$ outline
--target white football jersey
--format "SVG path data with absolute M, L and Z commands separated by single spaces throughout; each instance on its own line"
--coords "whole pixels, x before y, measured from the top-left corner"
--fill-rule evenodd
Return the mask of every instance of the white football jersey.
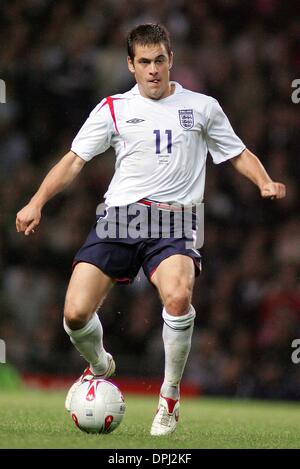
M 202 202 L 204 192 L 206 159 L 208 151 L 217 164 L 240 154 L 245 148 L 243 142 L 237 137 L 217 100 L 211 97 L 184 89 L 180 84 L 176 83 L 174 94 L 159 100 L 154 100 L 141 96 L 137 84 L 130 91 L 105 98 L 94 109 L 74 139 L 71 149 L 80 157 L 87 161 L 107 150 L 110 146 L 114 148 L 116 156 L 115 173 L 104 196 L 107 206 L 124 206 L 146 197 L 161 202 L 188 204 Z

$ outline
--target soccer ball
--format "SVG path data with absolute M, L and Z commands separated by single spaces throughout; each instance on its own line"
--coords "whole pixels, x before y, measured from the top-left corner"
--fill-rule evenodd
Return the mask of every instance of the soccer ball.
M 118 387 L 110 382 L 102 379 L 95 378 L 91 380 L 82 382 L 75 391 L 70 404 L 70 413 L 75 424 L 80 430 L 89 433 L 109 433 L 115 430 L 122 421 L 126 409 L 124 398 Z

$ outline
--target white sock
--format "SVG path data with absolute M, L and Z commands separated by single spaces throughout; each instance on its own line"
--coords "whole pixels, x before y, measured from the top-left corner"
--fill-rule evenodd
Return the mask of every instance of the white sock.
M 83 358 L 89 363 L 92 373 L 99 375 L 103 374 L 107 370 L 108 364 L 107 354 L 103 346 L 103 329 L 98 315 L 95 313 L 85 326 L 83 328 L 76 330 L 71 330 L 66 323 L 64 318 L 64 329 L 70 337 L 70 339 L 73 344 L 80 353 Z
M 195 311 L 192 305 L 191 305 L 188 313 L 182 316 L 173 316 L 167 313 L 164 307 L 162 315 L 164 320 L 163 333 L 163 338 L 165 354 L 165 372 L 164 381 L 161 388 L 161 394 L 166 397 L 177 399 L 179 398 L 179 386 L 186 363 L 189 353 L 191 345 L 191 340 L 193 331 L 194 319 L 196 315 Z

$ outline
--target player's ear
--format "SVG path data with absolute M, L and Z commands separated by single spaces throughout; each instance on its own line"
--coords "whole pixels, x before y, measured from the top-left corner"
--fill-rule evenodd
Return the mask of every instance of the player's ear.
M 171 52 L 169 58 L 169 69 L 170 71 L 173 65 L 173 59 L 174 55 L 172 51 Z
M 135 69 L 131 58 L 128 55 L 127 60 L 127 62 L 128 68 L 131 73 L 135 73 Z

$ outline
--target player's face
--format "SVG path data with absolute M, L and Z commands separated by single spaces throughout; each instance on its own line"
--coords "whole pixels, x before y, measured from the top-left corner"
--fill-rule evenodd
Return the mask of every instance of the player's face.
M 140 93 L 144 97 L 157 100 L 170 96 L 171 92 L 169 78 L 169 71 L 173 62 L 173 53 L 169 56 L 164 44 L 162 43 L 145 46 L 137 44 L 134 50 L 135 54 L 133 62 L 128 56 L 128 68 L 134 75 L 139 88 Z

